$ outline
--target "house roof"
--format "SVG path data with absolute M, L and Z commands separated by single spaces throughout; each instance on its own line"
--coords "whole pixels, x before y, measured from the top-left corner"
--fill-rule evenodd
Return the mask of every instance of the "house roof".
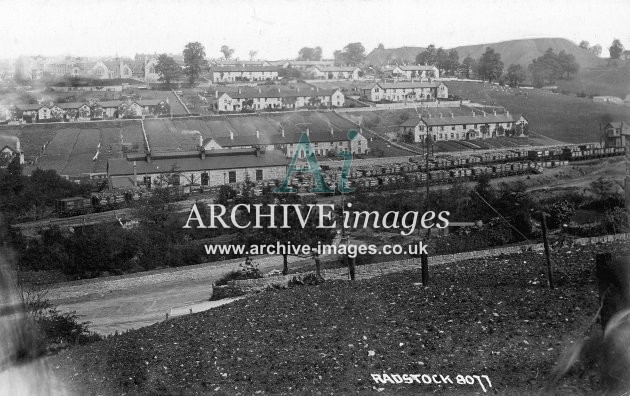
M 606 127 L 611 126 L 616 129 L 621 127 L 621 132 L 624 134 L 630 134 L 630 125 L 628 122 L 622 121 L 616 121 L 614 122 L 609 122 L 606 126 Z
M 256 149 L 228 149 L 226 150 L 213 150 L 206 152 L 206 158 L 202 159 L 199 152 L 185 152 L 176 154 L 167 152 L 163 157 L 158 153 L 152 153 L 150 162 L 145 162 L 145 156 L 141 156 L 142 159 L 134 157 L 108 160 L 108 175 L 113 176 L 134 175 L 134 158 L 136 162 L 136 174 L 142 174 L 169 173 L 174 168 L 179 172 L 188 172 L 192 171 L 249 168 L 261 168 L 275 166 L 287 166 L 288 160 L 282 152 L 276 150 L 262 151 L 256 156 Z
M 211 73 L 230 72 L 277 72 L 279 67 L 272 66 L 250 65 L 243 65 L 241 66 L 217 66 L 211 67 L 210 71 Z
M 403 82 L 389 83 L 379 82 L 365 88 L 363 89 L 371 89 L 378 85 L 381 89 L 403 89 L 426 88 L 435 88 L 439 86 L 444 83 L 437 81 L 432 81 L 430 82 Z
M 301 90 L 293 89 L 280 88 L 262 89 L 260 90 L 256 89 L 241 89 L 241 92 L 225 92 L 219 95 L 225 94 L 233 99 L 265 98 L 311 97 L 316 96 L 330 96 L 335 93 L 339 89 L 299 89 Z
M 429 71 L 434 70 L 437 68 L 435 66 L 425 65 L 399 65 L 397 67 L 404 71 Z M 397 68 L 395 67 L 390 70 Z
M 428 126 L 460 125 L 469 124 L 501 123 L 508 122 L 514 122 L 514 118 L 510 113 L 498 114 L 492 114 L 486 113 L 486 115 L 481 114 L 477 114 L 474 116 L 459 116 L 427 117 L 422 117 L 420 120 Z
M 353 72 L 357 69 L 360 69 L 357 67 L 348 67 L 328 66 L 317 66 L 313 67 L 323 72 Z
M 321 60 L 317 61 L 311 60 L 304 61 L 294 60 L 290 60 L 292 61 L 288 61 L 290 65 L 299 66 L 333 66 L 334 64 L 334 60 Z

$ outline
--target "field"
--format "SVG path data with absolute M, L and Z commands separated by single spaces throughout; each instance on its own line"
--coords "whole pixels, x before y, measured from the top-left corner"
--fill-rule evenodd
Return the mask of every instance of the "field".
M 44 169 L 54 169 L 61 175 L 78 176 L 83 173 L 106 172 L 108 158 L 119 158 L 123 156 L 122 143 L 133 143 L 143 151 L 144 143 L 140 123 L 136 121 L 119 121 L 117 122 L 100 122 L 28 125 L 15 127 L 7 127 L 0 129 L 0 133 L 19 137 L 22 149 L 24 151 L 27 173 L 37 167 Z M 93 160 L 97 152 L 98 156 Z
M 528 120 L 531 134 L 537 134 L 569 143 L 596 142 L 600 140 L 600 124 L 605 118 L 630 121 L 630 108 L 616 105 L 593 103 L 591 99 L 551 93 L 535 89 L 515 89 L 480 83 L 452 81 L 447 83 L 449 90 L 449 94 L 457 95 L 481 104 L 505 106 L 512 114 L 524 114 Z
M 404 374 L 488 375 L 492 382 L 491 392 L 502 394 L 531 394 L 539 392 L 548 382 L 552 368 L 564 349 L 585 334 L 597 336 L 600 326 L 588 327 L 598 307 L 598 295 L 593 270 L 595 252 L 619 249 L 619 245 L 555 248 L 553 254 L 557 287 L 552 290 L 546 287 L 544 256 L 539 252 L 464 261 L 446 266 L 432 267 L 430 287 L 419 287 L 420 273 L 415 270 L 358 282 L 330 281 L 320 285 L 265 292 L 225 306 L 150 326 L 86 346 L 73 348 L 50 358 L 49 364 L 76 394 L 190 394 L 209 393 L 228 394 L 363 393 L 377 390 L 385 394 L 482 394 L 480 385 L 375 384 L 370 377 L 372 373 Z M 561 380 L 557 390 L 561 394 L 592 394 L 598 386 L 598 374 L 592 366 L 579 365 L 569 376 Z
M 561 80 L 557 82 L 559 89 L 575 93 L 579 93 L 583 92 L 588 95 L 610 95 L 619 97 L 623 99 L 630 93 L 630 62 L 626 62 L 625 64 L 617 67 L 603 67 L 581 70 L 572 80 Z

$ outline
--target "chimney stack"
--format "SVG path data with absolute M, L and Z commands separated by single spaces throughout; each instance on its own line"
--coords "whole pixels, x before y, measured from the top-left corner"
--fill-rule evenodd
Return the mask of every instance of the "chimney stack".
M 506 116 L 509 117 L 510 115 L 509 111 L 506 110 Z
M 334 130 L 332 125 L 331 124 L 330 129 L 331 136 L 334 136 Z
M 310 130 L 308 126 L 306 129 L 306 132 L 307 136 L 311 137 L 310 136 Z
M 219 96 L 219 92 L 217 89 L 215 92 L 215 97 L 217 100 Z
M 482 111 L 483 116 L 485 117 L 486 116 L 486 112 L 484 111 Z
M 261 89 L 259 86 L 258 91 L 259 95 L 261 93 Z
M 443 118 L 443 114 L 441 113 L 439 113 L 440 117 L 440 119 Z
M 151 157 L 151 152 L 149 149 L 146 154 L 146 161 L 147 163 L 151 163 L 152 158 Z
M 230 140 L 234 140 L 234 135 L 233 131 L 230 131 Z
M 242 94 L 242 91 L 240 87 L 238 89 L 238 94 Z
M 206 158 L 206 152 L 203 146 L 202 146 L 200 150 L 200 158 L 203 160 L 207 159 Z
M 281 134 L 284 139 L 285 136 L 285 132 L 284 128 L 281 127 Z
M 256 130 L 256 138 L 259 139 L 260 139 L 260 137 L 259 130 Z

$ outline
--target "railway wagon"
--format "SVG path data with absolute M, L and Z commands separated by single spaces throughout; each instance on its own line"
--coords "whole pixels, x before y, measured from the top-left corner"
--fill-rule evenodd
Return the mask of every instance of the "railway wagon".
M 89 213 L 93 210 L 92 203 L 92 199 L 83 197 L 70 197 L 68 198 L 59 199 L 55 201 L 55 211 L 61 216 L 70 216 Z

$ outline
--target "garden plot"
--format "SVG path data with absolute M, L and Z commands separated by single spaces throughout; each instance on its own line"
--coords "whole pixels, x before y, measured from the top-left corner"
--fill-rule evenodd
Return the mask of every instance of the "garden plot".
M 75 176 L 80 175 L 83 173 L 90 173 L 94 171 L 95 163 L 94 159 L 96 154 L 99 149 L 99 144 L 101 140 L 101 134 L 99 129 L 82 129 L 77 138 L 76 142 L 64 168 L 60 173 L 64 175 Z
M 178 149 L 179 145 L 172 133 L 162 120 L 146 120 L 144 124 L 147 137 L 151 150 L 155 152 L 174 151 Z
M 61 174 L 65 167 L 76 143 L 81 130 L 74 128 L 68 128 L 57 131 L 57 132 L 52 140 L 48 145 L 37 163 L 38 167 L 45 169 L 52 169 Z

